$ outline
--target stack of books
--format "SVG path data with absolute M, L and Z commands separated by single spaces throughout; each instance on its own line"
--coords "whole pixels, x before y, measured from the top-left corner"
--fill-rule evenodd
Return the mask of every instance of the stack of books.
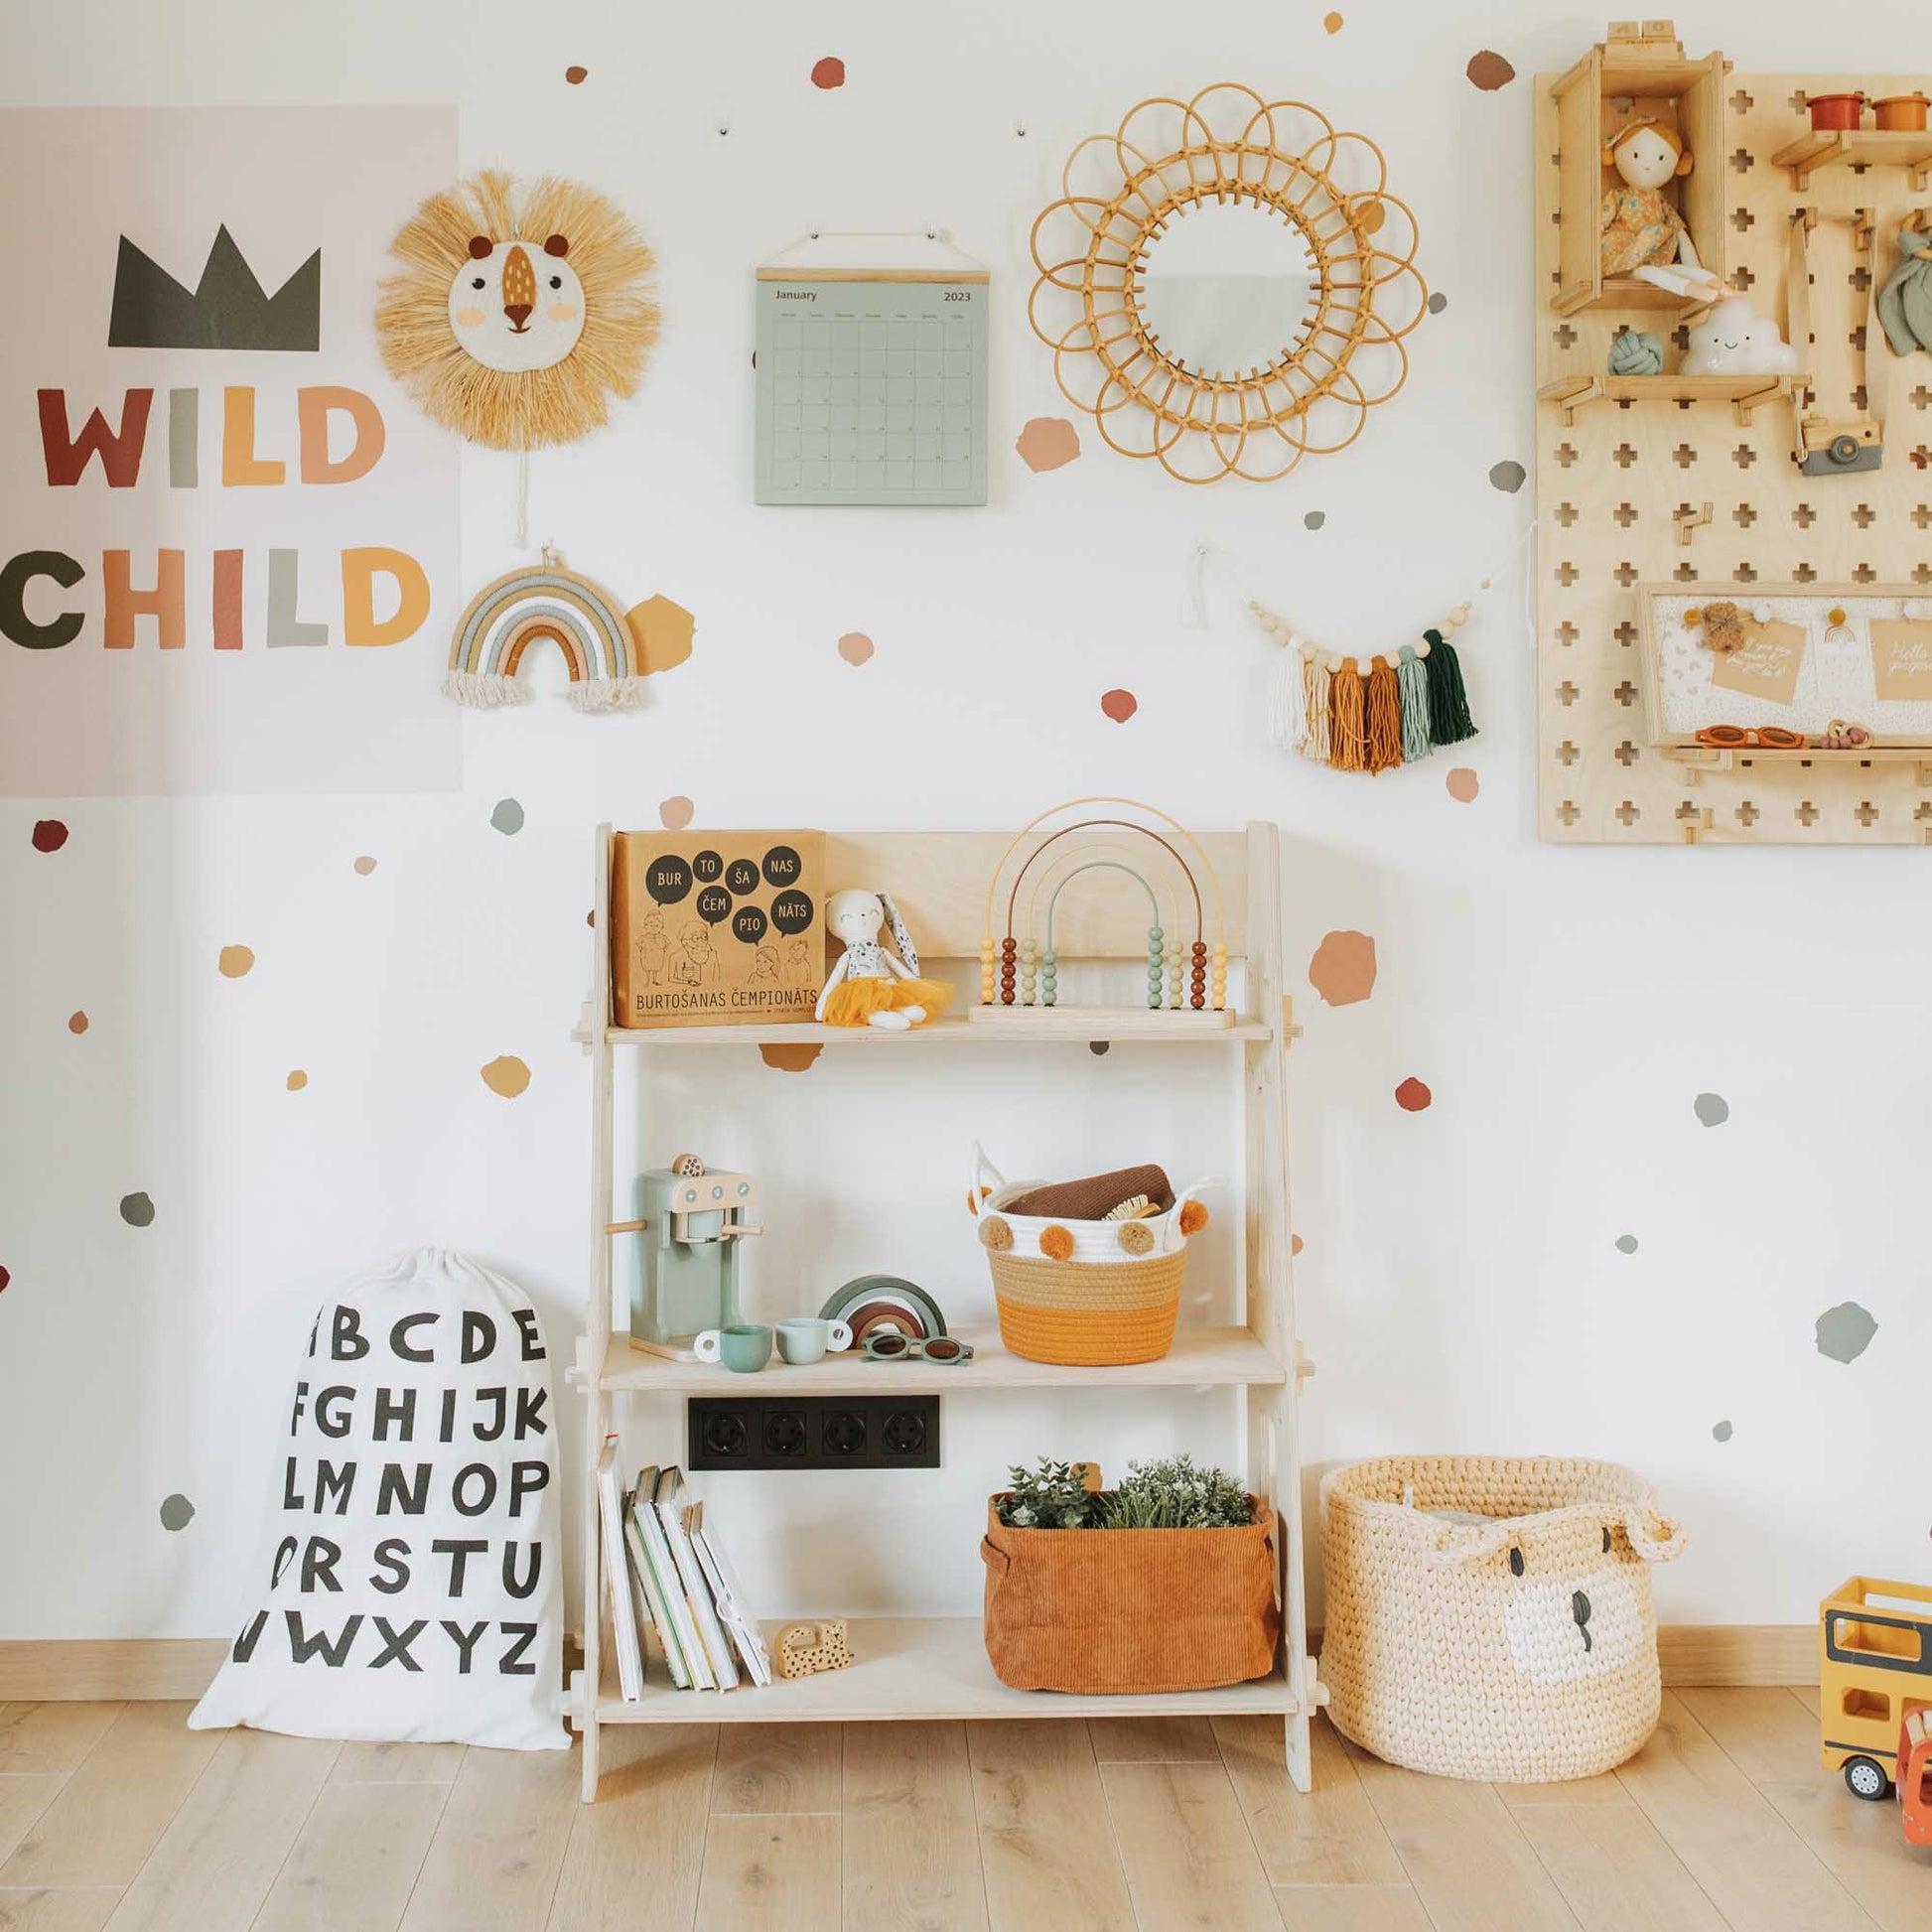
M 746 1676 L 761 1687 L 773 1681 L 768 1651 L 714 1525 L 706 1523 L 704 1505 L 693 1498 L 679 1468 L 642 1467 L 630 1491 L 621 1487 L 619 1438 L 606 1438 L 599 1465 L 600 1512 L 606 1574 L 622 1699 L 633 1702 L 643 1697 L 649 1632 L 676 1689 L 734 1689 Z

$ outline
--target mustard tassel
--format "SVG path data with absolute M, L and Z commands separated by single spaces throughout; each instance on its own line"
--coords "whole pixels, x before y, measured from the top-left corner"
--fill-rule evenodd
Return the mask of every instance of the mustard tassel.
M 1333 674 L 1330 704 L 1332 713 L 1330 762 L 1333 769 L 1360 770 L 1367 768 L 1367 746 L 1365 720 L 1366 681 L 1359 672 L 1353 659 L 1344 659 Z

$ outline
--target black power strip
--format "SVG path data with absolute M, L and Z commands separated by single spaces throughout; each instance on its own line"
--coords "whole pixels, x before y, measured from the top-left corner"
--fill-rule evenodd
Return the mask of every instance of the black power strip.
M 767 1400 L 717 1397 L 688 1400 L 686 1467 L 692 1470 L 817 1468 L 940 1467 L 940 1414 L 937 1394 L 886 1394 L 881 1395 L 772 1398 Z

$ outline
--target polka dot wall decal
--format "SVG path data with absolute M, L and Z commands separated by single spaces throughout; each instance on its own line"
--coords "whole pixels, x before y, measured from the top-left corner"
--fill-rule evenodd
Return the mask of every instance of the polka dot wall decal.
M 377 862 L 373 856 L 363 855 L 357 857 L 353 862 L 353 870 L 358 876 L 365 877 L 370 875 L 376 870 Z
M 1429 313 L 1436 315 L 1444 313 L 1449 305 L 1449 299 L 1446 294 L 1438 291 L 1432 293 L 1428 299 L 1427 306 Z
M 1721 1420 L 1714 1425 L 1711 1433 L 1715 1441 L 1721 1444 L 1727 1443 L 1731 1438 L 1733 1431 L 1731 1421 L 1727 1420 Z
M 1525 467 L 1512 459 L 1495 464 L 1488 472 L 1488 480 L 1495 488 L 1508 493 L 1513 493 L 1520 489 L 1526 479 Z
M 866 634 L 858 631 L 842 634 L 837 643 L 838 653 L 847 664 L 855 667 L 862 666 L 875 655 L 875 642 Z
M 1139 708 L 1137 699 L 1132 693 L 1124 689 L 1116 688 L 1103 694 L 1100 701 L 1102 712 L 1113 722 L 1124 724 L 1133 718 Z
M 573 85 L 580 85 L 588 78 L 588 69 L 580 65 L 570 65 L 565 71 L 566 82 Z
M 1876 1333 L 1878 1324 L 1866 1310 L 1855 1302 L 1848 1301 L 1828 1310 L 1818 1317 L 1815 1326 L 1816 1347 L 1820 1353 L 1841 1363 L 1849 1364 L 1863 1353 Z
M 184 1495 L 178 1492 L 169 1495 L 161 1503 L 159 1513 L 163 1528 L 171 1532 L 179 1532 L 185 1529 L 193 1519 L 196 1513 L 193 1503 Z
M 1405 1111 L 1418 1112 L 1425 1110 L 1432 1104 L 1433 1096 L 1431 1089 L 1421 1080 L 1411 1076 L 1402 1081 L 1395 1090 L 1396 1103 Z
M 1627 1233 L 1617 1237 L 1614 1243 L 1615 1248 L 1621 1253 L 1626 1255 L 1635 1253 L 1639 1246 L 1638 1238 L 1633 1235 Z
M 1373 990 L 1378 970 L 1373 936 L 1355 930 L 1337 930 L 1326 933 L 1310 961 L 1309 978 L 1317 993 L 1329 1006 L 1342 1006 L 1368 1000 Z
M 70 1015 L 67 1024 L 69 1032 L 76 1036 L 85 1034 L 90 1023 L 85 1011 L 77 1010 Z
M 651 675 L 675 668 L 692 657 L 695 632 L 695 614 L 660 594 L 647 599 L 626 613 L 626 623 L 638 645 L 637 674 Z
M 1088 1041 L 1088 1046 L 1090 1053 L 1097 1057 L 1104 1056 L 1110 1051 L 1111 1041 L 1104 1039 L 1097 1039 Z
M 1330 35 L 1338 33 L 1344 24 L 1343 17 L 1339 12 L 1330 12 L 1325 15 L 1322 23 L 1325 31 Z
M 4 1293 L 11 1280 L 10 1271 L 0 1265 L 0 1293 Z
M 1305 1245 L 1303 1237 L 1298 1234 L 1291 1234 L 1291 1257 L 1298 1256 L 1303 1252 Z
M 1729 1116 L 1728 1104 L 1721 1095 L 1711 1092 L 1704 1092 L 1695 1097 L 1694 1110 L 1699 1121 L 1709 1129 L 1725 1123 Z
M 217 970 L 224 977 L 235 979 L 245 976 L 255 964 L 255 956 L 251 948 L 244 945 L 232 944 L 221 947 L 217 959 Z
M 660 821 L 665 829 L 673 831 L 682 830 L 690 824 L 694 814 L 694 805 L 690 797 L 675 795 L 662 801 L 659 807 Z
M 520 1096 L 527 1088 L 531 1080 L 530 1068 L 516 1055 L 501 1055 L 481 1067 L 481 1076 L 487 1087 L 500 1097 L 513 1098 Z
M 145 1228 L 151 1225 L 155 1218 L 156 1210 L 151 1198 L 145 1191 L 136 1191 L 123 1196 L 119 1204 L 120 1217 L 129 1225 L 138 1228 Z
M 69 827 L 59 819 L 44 819 L 36 822 L 32 830 L 31 841 L 34 849 L 45 854 L 50 854 L 60 851 L 69 840 Z
M 1318 510 L 1310 510 L 1305 515 L 1303 520 L 1306 528 L 1311 531 L 1315 531 L 1321 529 L 1325 523 L 1325 512 Z
M 810 76 L 813 85 L 822 90 L 836 89 L 844 84 L 846 77 L 846 68 L 841 58 L 828 56 L 817 61 L 811 69 Z
M 1082 453 L 1077 430 L 1070 420 L 1059 418 L 1033 418 L 1025 425 L 1015 444 L 1016 451 L 1031 470 L 1039 473 L 1055 470 L 1075 460 Z
M 1458 802 L 1469 803 L 1477 797 L 1479 789 L 1478 775 L 1473 768 L 1466 767 L 1453 767 L 1446 775 L 1446 788 L 1451 798 Z
M 1484 91 L 1495 91 L 1507 85 L 1515 76 L 1515 69 L 1508 60 L 1493 51 L 1483 50 L 1472 56 L 1465 69 L 1466 76 L 1473 85 Z
M 759 1045 L 760 1058 L 767 1067 L 788 1072 L 800 1072 L 810 1069 L 824 1048 L 817 1043 L 768 1043 Z
M 492 810 L 489 821 L 492 827 L 505 836 L 512 836 L 520 832 L 525 822 L 525 812 L 519 801 L 512 797 L 505 797 L 497 802 Z
M 285 1082 L 287 1090 L 293 1092 L 304 1090 L 309 1083 L 309 1077 L 305 1070 L 298 1068 L 290 1071 Z

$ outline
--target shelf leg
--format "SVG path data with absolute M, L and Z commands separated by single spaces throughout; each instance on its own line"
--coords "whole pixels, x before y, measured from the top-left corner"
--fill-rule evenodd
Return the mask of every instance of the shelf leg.
M 1298 1791 L 1308 1793 L 1312 1791 L 1311 1714 L 1306 1711 L 1298 1711 L 1285 1718 L 1286 1764 L 1292 1782 Z

